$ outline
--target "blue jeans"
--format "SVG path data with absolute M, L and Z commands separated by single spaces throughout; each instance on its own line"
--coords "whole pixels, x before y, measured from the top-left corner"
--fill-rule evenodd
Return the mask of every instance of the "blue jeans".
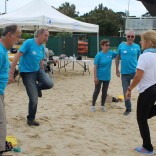
M 5 113 L 4 100 L 4 95 L 0 95 L 0 151 L 4 151 L 5 150 L 5 146 L 6 134 L 6 117 Z
M 44 70 L 40 69 L 39 71 L 33 72 L 21 72 L 20 74 L 22 78 L 23 82 L 23 83 L 26 89 L 28 97 L 29 97 L 29 103 L 28 114 L 27 118 L 30 122 L 31 121 L 35 119 L 36 111 L 37 113 L 38 96 L 38 91 L 41 90 L 48 89 L 52 88 L 54 84 L 53 83 L 50 77 L 46 74 Z
M 122 74 L 121 78 L 122 82 L 123 92 L 125 100 L 126 99 L 125 96 L 126 93 L 128 88 L 130 85 L 132 79 L 134 78 L 135 74 L 136 73 L 131 73 L 133 74 Z M 131 109 L 131 103 L 130 99 L 126 100 L 125 101 L 125 103 L 126 109 L 132 110 Z

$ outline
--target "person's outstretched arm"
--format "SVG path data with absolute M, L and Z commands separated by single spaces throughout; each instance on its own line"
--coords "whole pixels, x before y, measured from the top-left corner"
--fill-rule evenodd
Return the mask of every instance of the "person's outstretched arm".
M 116 62 L 116 74 L 119 78 L 120 77 L 119 64 L 120 59 L 120 55 L 118 54 L 117 53 L 115 64 Z
M 94 65 L 94 83 L 97 84 L 98 84 L 99 81 L 97 77 L 97 65 Z
M 14 55 L 13 63 L 12 61 L 11 66 L 9 74 L 9 78 L 8 83 L 11 83 L 15 81 L 14 79 L 14 75 L 15 69 L 20 57 L 24 54 L 20 52 L 17 52 L 15 56 Z
M 129 99 L 131 97 L 131 93 L 132 89 L 136 87 L 141 80 L 144 74 L 144 71 L 140 69 L 137 69 L 136 73 L 133 80 L 131 84 L 128 88 L 127 92 L 126 93 L 126 99 Z

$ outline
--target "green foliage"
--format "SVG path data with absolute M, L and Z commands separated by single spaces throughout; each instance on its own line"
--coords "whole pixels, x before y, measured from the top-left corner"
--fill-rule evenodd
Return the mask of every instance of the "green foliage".
M 57 37 L 71 37 L 72 35 L 72 33 L 66 32 L 62 32 L 58 33 L 54 36 Z
M 78 14 L 80 13 L 76 12 L 76 8 L 74 4 L 71 4 L 67 2 L 66 2 L 62 4 L 61 5 L 57 10 L 66 15 L 73 18 L 78 16 Z
M 75 19 L 80 21 L 85 22 L 85 19 L 83 17 L 77 16 L 79 17 L 75 17 Z
M 98 24 L 99 26 L 99 34 L 102 35 L 114 36 L 118 36 L 120 35 L 119 32 L 120 29 L 124 30 L 125 24 L 125 20 L 126 14 L 123 12 L 119 12 L 115 13 L 113 10 L 109 9 L 102 4 L 102 3 L 95 7 L 93 11 L 92 9 L 89 13 L 85 13 L 85 14 L 81 16 L 77 16 L 79 15 L 79 12 L 76 12 L 76 6 L 73 4 L 68 3 L 70 2 L 66 2 L 62 4 L 61 5 L 57 10 L 70 17 L 75 18 L 75 19 L 80 21 L 94 24 Z
M 34 38 L 34 34 L 26 33 L 22 33 L 22 34 L 21 38 L 25 39 Z
M 85 22 L 96 24 L 100 25 L 99 26 L 99 34 L 101 35 L 112 36 L 116 35 L 119 36 L 119 32 L 120 28 L 124 29 L 125 19 L 125 13 L 121 12 L 116 12 L 118 13 L 113 12 L 113 10 L 109 9 L 108 8 L 103 6 L 103 4 L 99 4 L 95 9 L 90 11 L 90 12 L 83 15 L 82 18 L 83 18 Z
M 100 35 L 105 36 L 103 35 L 107 36 L 111 36 L 118 35 L 118 29 L 117 25 L 113 22 L 109 20 L 101 19 L 100 22 L 99 20 L 97 24 L 101 25 L 100 26 L 100 27 L 99 31 Z

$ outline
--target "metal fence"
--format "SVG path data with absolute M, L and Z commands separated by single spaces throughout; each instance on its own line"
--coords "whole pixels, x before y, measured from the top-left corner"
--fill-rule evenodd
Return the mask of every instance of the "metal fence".
M 116 51 L 119 44 L 122 42 L 126 41 L 126 38 L 124 37 L 112 37 L 104 36 L 100 36 L 99 39 L 99 46 L 100 48 L 100 44 L 101 40 L 106 39 L 108 39 L 110 42 L 110 49 L 114 51 Z M 90 37 L 88 41 L 88 47 L 89 45 L 88 50 L 88 57 L 93 58 L 94 58 L 97 53 L 97 38 L 95 37 Z M 137 35 L 134 42 L 138 44 L 139 44 L 140 40 L 140 37 L 138 36 Z
M 46 45 L 49 48 L 47 49 L 53 50 L 53 51 L 57 57 L 58 56 L 62 54 L 66 54 L 68 56 L 73 56 L 74 53 L 76 57 L 78 54 L 78 38 L 76 37 L 69 37 L 65 38 L 57 37 L 50 37 Z M 100 36 L 99 39 L 99 46 L 100 48 L 100 43 L 102 39 L 108 39 L 110 42 L 110 49 L 114 51 L 116 51 L 119 44 L 122 42 L 126 41 L 126 38 L 124 37 L 116 37 Z M 94 58 L 97 53 L 97 37 L 95 36 L 90 36 L 92 37 L 88 37 L 88 53 L 85 55 L 88 56 L 90 58 Z M 138 36 L 136 36 L 135 41 L 135 43 L 139 44 L 140 40 L 140 37 Z
M 135 31 L 136 34 L 139 34 L 147 30 L 156 30 L 156 17 L 143 17 L 137 18 L 133 17 L 135 18 L 131 17 L 128 17 L 126 18 L 125 31 L 130 30 L 130 29 Z
M 54 54 L 57 56 L 61 55 L 62 54 L 66 54 L 68 56 L 73 56 L 73 53 L 76 57 L 78 54 L 78 38 L 76 37 L 69 37 L 65 38 L 61 37 L 49 37 L 48 41 L 46 45 L 48 49 L 53 50 Z

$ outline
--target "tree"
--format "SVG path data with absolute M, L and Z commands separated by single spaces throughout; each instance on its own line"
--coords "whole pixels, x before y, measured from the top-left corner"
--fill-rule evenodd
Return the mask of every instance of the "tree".
M 74 4 L 71 4 L 67 2 L 66 2 L 62 4 L 61 5 L 57 10 L 66 15 L 73 18 L 78 16 L 79 12 L 76 12 L 76 8 Z
M 89 23 L 98 24 L 99 26 L 99 31 L 100 35 L 109 35 L 107 36 L 114 35 L 112 36 L 117 35 L 119 36 L 119 32 L 120 28 L 124 29 L 125 19 L 125 13 L 121 12 L 117 13 L 113 12 L 113 10 L 109 9 L 108 8 L 103 6 L 103 4 L 99 4 L 99 5 L 95 7 L 95 9 L 90 11 L 90 12 L 83 15 L 84 21 Z
M 114 25 L 116 24 L 112 22 L 112 21 L 104 19 L 100 19 L 102 20 L 98 21 L 98 23 L 100 26 L 99 30 L 99 34 L 102 36 L 114 36 L 118 35 L 118 29 L 117 25 Z
M 125 18 L 126 17 L 126 13 L 124 12 L 116 12 L 116 15 L 117 13 L 120 17 Z
M 83 14 L 85 15 L 79 16 L 79 12 L 76 12 L 76 8 L 74 4 L 71 4 L 67 2 L 66 2 L 62 4 L 61 5 L 58 9 L 61 12 L 66 15 L 76 19 L 77 20 L 85 22 L 94 24 L 98 24 L 99 26 L 99 33 L 100 35 L 115 36 L 113 35 L 118 36 L 120 35 L 119 32 L 120 29 L 124 30 L 125 20 L 126 14 L 123 12 L 119 12 L 115 13 L 113 10 L 109 9 L 102 4 L 102 3 L 98 5 L 92 10 L 90 12 Z

